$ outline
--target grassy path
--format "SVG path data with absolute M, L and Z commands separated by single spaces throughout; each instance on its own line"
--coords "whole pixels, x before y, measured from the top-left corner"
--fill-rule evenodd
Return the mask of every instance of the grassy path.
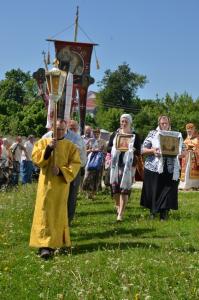
M 29 249 L 28 244 L 36 190 L 36 184 L 26 187 L 20 187 L 18 191 L 0 194 L 0 300 L 37 299 L 80 299 L 84 300 L 91 299 L 130 299 L 158 299 L 199 299 L 199 192 L 179 193 L 179 210 L 171 212 L 169 221 L 163 222 L 148 219 L 148 211 L 139 207 L 140 190 L 134 190 L 127 208 L 124 222 L 117 224 L 112 201 L 108 193 L 102 192 L 95 201 L 86 200 L 83 194 L 79 196 L 76 217 L 71 229 L 71 238 L 73 242 L 73 251 L 71 256 L 61 255 L 55 256 L 53 260 L 43 261 L 36 255 L 34 249 Z

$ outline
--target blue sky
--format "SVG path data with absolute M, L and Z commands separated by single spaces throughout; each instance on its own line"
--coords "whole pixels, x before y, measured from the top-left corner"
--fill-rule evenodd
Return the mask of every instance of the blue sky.
M 26 0 L 9 0 L 1 2 L 0 19 L 0 35 L 1 39 L 0 58 L 0 80 L 4 79 L 5 72 L 13 68 L 20 68 L 24 71 L 33 72 L 43 65 L 41 51 L 47 51 L 49 46 L 45 39 L 62 31 L 74 23 L 77 4 L 80 12 L 79 21 L 80 25 L 92 41 L 99 44 L 96 51 L 101 68 L 97 71 L 94 55 L 92 59 L 91 74 L 97 82 L 103 78 L 105 70 L 109 69 L 113 71 L 124 62 L 128 63 L 132 71 L 147 76 L 149 82 L 137 92 L 141 99 L 156 98 L 157 94 L 159 98 L 164 97 L 167 92 L 171 95 L 187 92 L 195 99 L 199 97 L 199 0 L 193 0 L 78 0 L 60 0 L 56 1 L 48 0 L 36 0 L 30 1 Z M 57 35 L 56 39 L 67 40 L 73 40 L 74 29 L 70 28 L 61 34 Z M 79 41 L 90 42 L 80 30 L 78 36 Z M 90 86 L 90 90 L 97 91 L 99 87 L 95 84 Z M 50 48 L 53 57 L 54 49 L 52 42 Z

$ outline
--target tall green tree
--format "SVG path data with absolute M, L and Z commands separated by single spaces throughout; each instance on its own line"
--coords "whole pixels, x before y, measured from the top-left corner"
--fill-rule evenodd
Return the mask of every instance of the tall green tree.
M 3 100 L 13 100 L 21 104 L 23 104 L 24 103 L 26 98 L 26 94 L 30 94 L 30 90 L 29 87 L 28 82 L 34 82 L 29 72 L 26 73 L 19 69 L 16 70 L 12 69 L 12 70 L 5 73 L 5 79 L 1 81 L 0 82 L 0 99 Z
M 111 132 L 116 130 L 117 129 L 118 129 L 120 121 L 120 117 L 124 112 L 124 110 L 122 109 L 114 108 L 110 108 L 107 110 L 103 110 L 99 108 L 99 110 L 97 114 L 97 124 L 101 124 L 100 127 Z
M 7 135 L 18 135 L 18 134 L 26 136 L 31 133 L 37 136 L 41 135 L 46 131 L 45 127 L 46 119 L 46 111 L 44 107 L 43 100 L 37 96 L 37 85 L 35 80 L 31 76 L 29 72 L 25 73 L 19 69 L 15 70 L 14 69 L 5 73 L 5 79 L 0 81 L 0 133 Z
M 110 131 L 114 130 L 118 128 L 119 122 L 119 117 L 122 112 L 136 113 L 140 108 L 140 103 L 139 99 L 136 95 L 138 88 L 142 88 L 146 84 L 147 80 L 145 75 L 141 75 L 132 71 L 131 70 L 128 64 L 124 63 L 124 64 L 118 66 L 117 70 L 113 71 L 109 70 L 106 70 L 102 81 L 98 83 L 100 90 L 97 96 L 98 109 L 96 118 L 98 123 L 100 127 L 104 128 Z
M 186 137 L 186 133 L 185 126 L 187 122 L 193 122 L 199 130 L 199 99 L 193 100 L 191 96 L 186 93 L 181 95 L 174 94 L 174 98 L 168 94 L 165 95 L 165 98 L 161 99 L 147 100 L 140 101 L 141 108 L 139 112 L 135 115 L 134 119 L 134 123 L 137 131 L 140 135 L 142 139 L 145 138 L 149 130 L 155 129 L 157 126 L 158 117 L 163 114 L 169 116 L 171 120 L 171 124 L 172 130 L 180 131 Z
M 137 99 L 136 95 L 138 88 L 142 88 L 146 84 L 147 80 L 145 75 L 141 75 L 137 73 L 132 72 L 128 64 L 124 63 L 123 65 L 119 65 L 117 70 L 113 71 L 109 70 L 105 70 L 105 74 L 101 82 L 99 82 L 100 91 L 98 95 L 101 100 L 102 105 L 106 107 L 114 107 L 125 108 L 125 107 L 133 104 L 133 100 Z

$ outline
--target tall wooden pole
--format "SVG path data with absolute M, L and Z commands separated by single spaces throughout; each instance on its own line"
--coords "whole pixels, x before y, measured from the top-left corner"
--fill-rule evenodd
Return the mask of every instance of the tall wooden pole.
M 54 101 L 54 108 L 53 123 L 53 138 L 57 140 L 57 126 L 56 128 L 57 120 L 57 103 L 58 102 Z M 56 158 L 55 151 L 56 153 L 56 148 L 54 148 L 53 153 L 53 166 L 56 166 Z
M 44 50 L 42 53 L 43 55 L 43 59 L 45 67 L 45 70 L 48 71 L 48 67 L 46 58 L 46 54 Z
M 79 6 L 77 6 L 76 16 L 75 23 L 75 28 L 74 41 L 77 42 L 78 27 L 79 12 Z

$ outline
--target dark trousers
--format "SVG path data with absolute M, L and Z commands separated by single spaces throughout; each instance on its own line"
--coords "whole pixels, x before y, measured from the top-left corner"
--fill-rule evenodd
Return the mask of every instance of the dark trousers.
M 73 220 L 75 213 L 77 198 L 77 196 L 80 184 L 81 176 L 81 172 L 79 171 L 76 177 L 70 184 L 69 194 L 68 199 L 68 215 L 69 225 L 72 220 Z
M 20 167 L 21 174 L 22 184 L 31 183 L 32 183 L 32 177 L 33 169 L 33 165 L 32 161 L 24 160 L 22 160 L 21 165 L 21 169 Z
M 20 168 L 20 163 L 17 161 L 13 161 L 13 168 L 11 180 L 11 183 L 14 187 L 14 185 L 18 185 L 19 180 Z

